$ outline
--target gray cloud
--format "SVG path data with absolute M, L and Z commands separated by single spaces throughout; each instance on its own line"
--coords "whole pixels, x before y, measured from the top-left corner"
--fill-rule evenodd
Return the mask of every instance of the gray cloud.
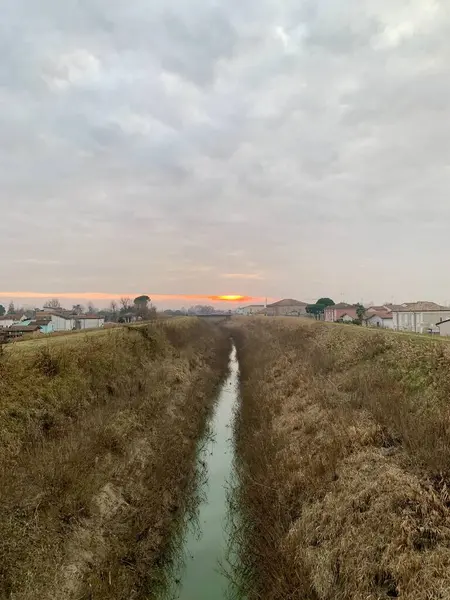
M 381 300 L 448 299 L 450 292 L 440 278 L 432 276 L 450 247 L 445 229 L 450 213 L 447 191 L 450 183 L 450 123 L 445 115 L 449 104 L 450 6 L 436 0 L 361 0 L 307 0 L 191 1 L 57 0 L 6 0 L 0 27 L 0 192 L 0 245 L 2 282 L 11 290 L 116 292 L 145 290 L 156 293 L 231 293 L 308 298 L 325 295 Z

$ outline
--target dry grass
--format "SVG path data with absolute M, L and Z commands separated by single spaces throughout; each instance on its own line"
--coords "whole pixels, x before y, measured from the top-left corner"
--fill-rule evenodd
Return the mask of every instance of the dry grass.
M 147 327 L 118 329 L 101 335 L 69 336 L 65 343 L 53 343 L 24 353 L 18 346 L 2 355 L 0 365 L 0 598 L 20 600 L 131 599 L 152 598 L 165 583 L 165 565 L 171 558 L 171 533 L 188 508 L 188 496 L 194 475 L 196 441 L 201 432 L 217 386 L 226 371 L 229 340 L 218 329 L 192 319 L 158 323 Z
M 243 525 L 235 534 L 241 550 L 240 583 L 248 599 L 377 600 L 394 597 L 412 600 L 448 599 L 450 584 L 450 413 L 448 407 L 450 388 L 450 345 L 410 337 L 372 332 L 359 328 L 281 319 L 246 319 L 233 324 L 241 367 L 242 399 L 235 435 L 242 463 L 239 471 L 240 485 L 237 490 Z

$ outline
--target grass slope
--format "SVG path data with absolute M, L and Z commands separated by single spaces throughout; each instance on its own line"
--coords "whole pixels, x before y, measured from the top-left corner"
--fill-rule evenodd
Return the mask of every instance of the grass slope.
M 0 363 L 0 598 L 27 600 L 112 599 L 153 598 L 164 584 L 165 566 L 171 558 L 172 531 L 188 507 L 188 497 L 195 473 L 195 447 L 213 400 L 215 390 L 226 370 L 229 341 L 218 329 L 196 320 L 181 319 L 137 328 L 123 328 L 98 335 L 68 336 L 65 341 L 32 348 L 31 342 L 25 353 L 20 344 L 2 354 Z
M 241 554 L 240 583 L 248 599 L 375 600 L 397 597 L 407 600 L 447 599 L 450 586 L 450 412 L 450 345 L 351 327 L 285 319 L 248 319 L 233 323 L 241 369 L 242 400 L 236 428 L 237 449 L 241 459 L 238 494 L 243 524 L 234 534 Z

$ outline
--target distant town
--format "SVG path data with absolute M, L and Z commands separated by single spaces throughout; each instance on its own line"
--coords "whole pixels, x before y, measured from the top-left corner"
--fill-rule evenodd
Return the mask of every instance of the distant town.
M 446 336 L 450 335 L 450 307 L 427 301 L 406 302 L 402 304 L 364 305 L 360 303 L 353 304 L 344 302 L 335 303 L 331 298 L 323 297 L 313 304 L 290 298 L 263 304 L 251 304 L 231 310 L 219 310 L 209 305 L 196 305 L 188 308 L 170 309 L 159 312 L 146 294 L 135 298 L 124 297 L 117 301 L 113 300 L 108 308 L 98 309 L 90 302 L 85 306 L 77 304 L 70 309 L 63 307 L 57 298 L 49 300 L 42 308 L 18 307 L 11 301 L 7 307 L 0 304 L 0 330 L 5 338 L 16 338 L 26 335 L 35 335 L 110 327 L 115 325 L 147 320 L 161 316 L 167 317 L 220 315 L 301 317 L 331 322 L 408 332 L 434 334 Z

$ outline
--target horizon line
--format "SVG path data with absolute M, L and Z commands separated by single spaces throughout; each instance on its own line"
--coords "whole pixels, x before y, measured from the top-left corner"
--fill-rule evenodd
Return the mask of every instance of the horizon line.
M 125 297 L 133 298 L 144 294 L 141 293 L 123 293 L 93 292 L 61 292 L 57 293 L 21 291 L 12 292 L 0 291 L 0 298 L 13 299 L 53 299 L 51 298 L 64 299 L 99 300 L 119 300 Z M 151 300 L 176 300 L 180 299 L 189 300 L 208 300 L 214 302 L 244 302 L 265 300 L 264 296 L 254 296 L 235 294 L 155 294 L 147 293 Z

